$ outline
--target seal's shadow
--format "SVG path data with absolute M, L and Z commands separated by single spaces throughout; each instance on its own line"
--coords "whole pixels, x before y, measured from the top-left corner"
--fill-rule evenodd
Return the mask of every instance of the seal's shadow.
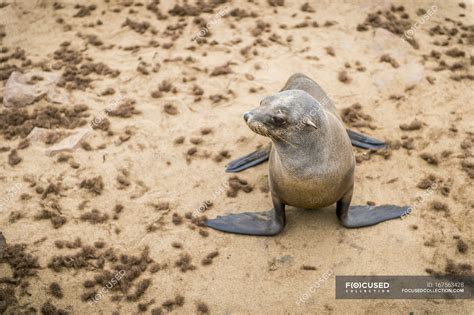
M 304 230 L 306 231 L 311 230 L 317 231 L 336 228 L 341 226 L 336 214 L 336 209 L 335 205 L 327 207 L 318 209 L 304 209 L 292 207 L 286 207 L 286 226 L 285 231 L 290 234 L 293 229 Z

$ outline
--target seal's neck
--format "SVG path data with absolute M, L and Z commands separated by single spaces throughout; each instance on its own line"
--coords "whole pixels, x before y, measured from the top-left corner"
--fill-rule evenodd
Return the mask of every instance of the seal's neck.
M 311 131 L 306 133 L 302 136 L 287 138 L 283 140 L 272 140 L 276 156 L 283 164 L 287 164 L 289 166 L 300 164 L 312 164 L 324 161 L 326 157 L 327 145 L 323 139 L 327 139 L 326 135 L 322 134 L 323 130 Z

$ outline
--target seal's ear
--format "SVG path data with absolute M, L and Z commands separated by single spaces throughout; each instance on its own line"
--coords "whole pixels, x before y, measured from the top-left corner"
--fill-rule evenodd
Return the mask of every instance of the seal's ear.
M 308 117 L 305 117 L 303 121 L 303 123 L 316 129 L 318 129 L 318 128 L 314 122 Z

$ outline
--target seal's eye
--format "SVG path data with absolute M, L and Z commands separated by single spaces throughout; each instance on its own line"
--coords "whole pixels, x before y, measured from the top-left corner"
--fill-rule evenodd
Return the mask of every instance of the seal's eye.
M 286 121 L 283 117 L 279 116 L 273 116 L 272 119 L 274 124 L 278 126 L 281 126 L 285 124 L 286 122 Z

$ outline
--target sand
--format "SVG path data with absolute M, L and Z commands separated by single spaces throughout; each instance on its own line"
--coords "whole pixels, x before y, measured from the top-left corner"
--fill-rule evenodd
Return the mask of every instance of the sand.
M 1 77 L 4 84 L 13 70 L 44 70 L 63 75 L 59 88 L 68 101 L 57 105 L 43 98 L 13 114 L 16 109 L 3 108 L 0 117 L 1 200 L 0 227 L 8 245 L 0 262 L 0 310 L 13 314 L 34 310 L 45 313 L 98 314 L 152 312 L 235 314 L 351 314 L 393 313 L 468 314 L 474 305 L 469 300 L 335 300 L 335 275 L 387 275 L 472 274 L 473 250 L 473 117 L 472 50 L 473 44 L 472 3 L 435 1 L 435 11 L 430 1 L 396 1 L 393 13 L 402 26 L 402 33 L 373 16 L 364 24 L 369 13 L 390 10 L 390 1 L 317 2 L 301 9 L 303 2 L 285 1 L 234 1 L 200 7 L 174 7 L 174 2 L 127 1 L 81 1 L 82 7 L 75 7 L 76 2 L 30 1 L 6 1 L 0 10 L 1 52 Z M 238 175 L 240 182 L 224 172 L 226 163 L 267 143 L 266 139 L 251 132 L 244 123 L 242 113 L 257 106 L 262 98 L 279 90 L 294 72 L 303 72 L 321 84 L 352 129 L 390 142 L 389 149 L 376 153 L 353 149 L 357 159 L 353 204 L 386 204 L 411 205 L 414 210 L 409 216 L 363 229 L 345 229 L 338 223 L 334 207 L 317 210 L 288 209 L 286 229 L 279 236 L 263 238 L 225 234 L 202 227 L 199 217 L 271 208 L 266 163 Z M 46 150 L 73 133 L 75 129 L 94 127 L 81 145 L 71 152 L 46 155 Z M 44 139 L 24 140 L 34 126 L 52 130 Z M 430 13 L 426 19 L 416 13 L 421 8 Z M 229 189 L 229 180 L 239 187 L 238 191 Z

